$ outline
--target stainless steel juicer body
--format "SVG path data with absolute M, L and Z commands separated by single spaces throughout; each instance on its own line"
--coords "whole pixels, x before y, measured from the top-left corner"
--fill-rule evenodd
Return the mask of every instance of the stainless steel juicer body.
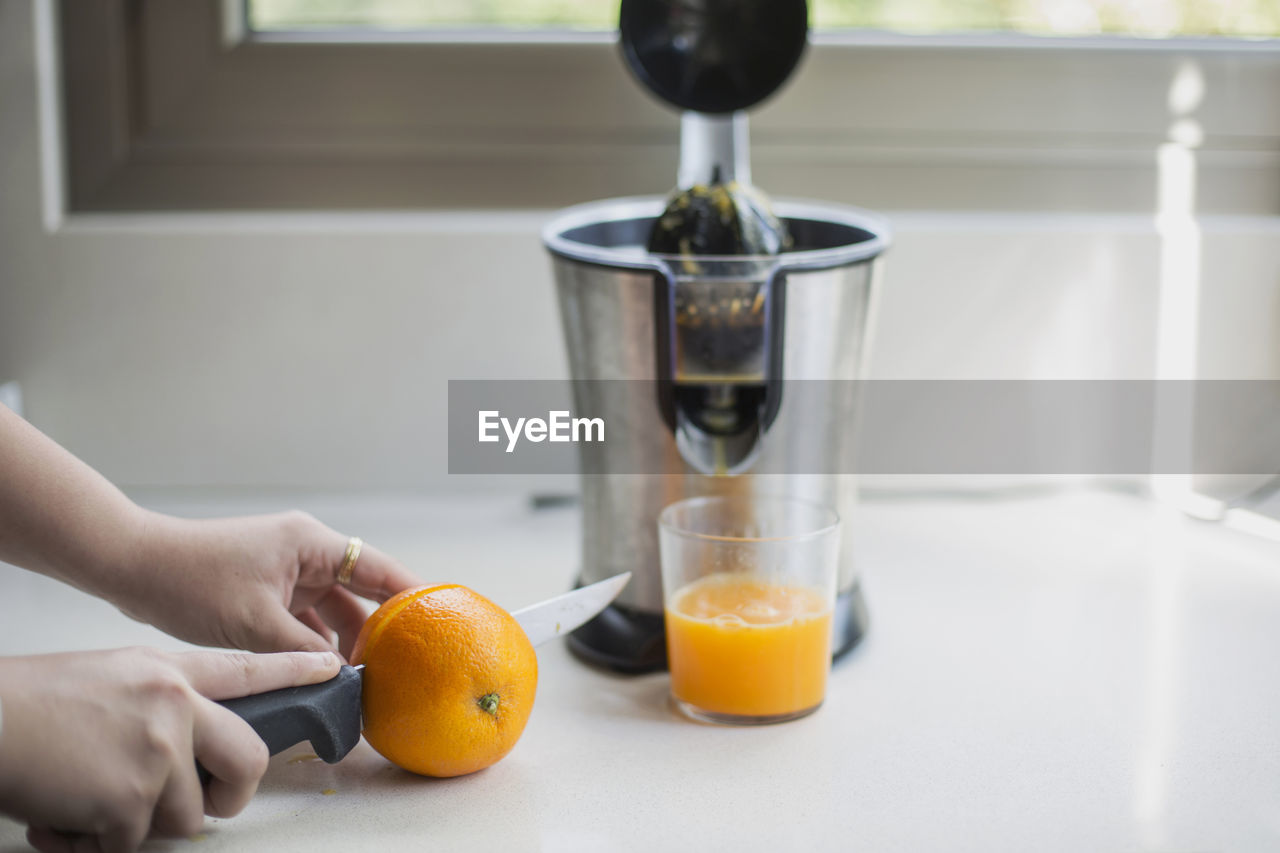
M 662 202 L 659 198 L 610 200 L 569 208 L 548 225 L 542 236 L 552 256 L 571 374 L 575 380 L 640 380 L 631 394 L 604 393 L 592 382 L 575 382 L 575 408 L 601 413 L 631 439 L 622 445 L 581 445 L 583 524 L 581 585 L 631 570 L 634 578 L 611 609 L 574 634 L 570 643 L 578 655 L 623 671 L 645 671 L 666 665 L 656 519 L 662 507 L 687 496 L 722 494 L 799 496 L 834 506 L 846 523 L 839 574 L 834 646 L 839 654 L 855 645 L 866 626 L 848 525 L 856 499 L 855 482 L 848 474 L 857 409 L 854 383 L 811 384 L 812 393 L 787 393 L 800 380 L 849 380 L 862 378 L 876 291 L 877 259 L 888 243 L 888 229 L 879 217 L 850 207 L 782 202 L 774 206 L 792 233 L 795 249 L 767 258 L 682 259 L 653 256 L 642 249 Z M 713 333 L 703 321 L 717 314 Z

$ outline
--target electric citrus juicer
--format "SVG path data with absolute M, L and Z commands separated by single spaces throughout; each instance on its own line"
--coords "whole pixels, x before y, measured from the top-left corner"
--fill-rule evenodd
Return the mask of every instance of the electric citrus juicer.
M 855 382 L 806 381 L 862 378 L 880 255 L 888 244 L 888 230 L 880 218 L 855 208 L 824 204 L 768 201 L 751 186 L 746 110 L 772 94 L 791 74 L 808 41 L 805 0 L 623 0 L 619 20 L 624 57 L 637 78 L 659 98 L 683 110 L 678 188 L 671 198 L 608 199 L 563 210 L 545 227 L 542 238 L 552 257 L 577 410 L 594 413 L 629 436 L 627 442 L 580 446 L 583 523 L 581 586 L 629 570 L 634 578 L 613 605 L 570 637 L 570 647 L 582 658 L 620 671 L 643 672 L 666 666 L 656 518 L 664 506 L 685 497 L 705 495 L 783 495 L 828 504 L 847 520 L 856 502 L 856 485 L 849 475 L 857 403 Z M 866 629 L 867 617 L 853 555 L 853 537 L 845 534 L 840 561 L 833 644 L 837 655 L 852 649 Z

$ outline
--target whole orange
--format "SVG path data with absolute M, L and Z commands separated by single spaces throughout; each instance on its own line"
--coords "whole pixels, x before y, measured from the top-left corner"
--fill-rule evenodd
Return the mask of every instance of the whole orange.
M 496 763 L 516 745 L 532 709 L 537 683 L 537 661 L 533 647 L 522 628 L 509 613 L 474 591 L 459 585 L 439 585 L 403 591 L 385 602 L 369 617 L 358 636 L 351 663 L 363 665 L 363 710 L 365 738 L 380 754 L 401 767 L 422 775 L 446 777 L 471 773 Z

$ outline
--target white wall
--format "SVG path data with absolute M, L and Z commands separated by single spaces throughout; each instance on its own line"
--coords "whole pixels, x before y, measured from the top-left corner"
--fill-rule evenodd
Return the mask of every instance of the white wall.
M 20 380 L 29 419 L 118 482 L 127 485 L 210 485 L 444 490 L 486 488 L 486 482 L 447 477 L 445 454 L 445 391 L 448 378 L 560 376 L 564 369 L 550 270 L 536 234 L 547 213 L 168 215 L 63 217 L 44 203 L 58 160 L 41 113 L 39 62 L 32 0 L 0 0 L 0 380 Z M 1161 270 L 1161 241 L 1149 217 L 946 215 L 901 212 L 893 217 L 898 237 L 889 255 L 874 365 L 876 377 L 1135 378 L 1154 376 Z M 1240 377 L 1279 376 L 1280 227 L 1270 218 L 1205 221 L 1200 363 L 1201 375 Z

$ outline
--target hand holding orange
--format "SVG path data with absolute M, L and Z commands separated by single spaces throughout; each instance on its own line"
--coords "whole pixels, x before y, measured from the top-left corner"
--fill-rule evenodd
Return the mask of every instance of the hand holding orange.
M 488 767 L 507 755 L 520 737 L 532 709 L 537 685 L 537 662 L 534 649 L 523 629 L 508 612 L 466 587 L 449 584 L 405 590 L 386 601 L 368 618 L 356 642 L 351 663 L 365 665 L 363 680 L 364 737 L 379 753 L 404 769 L 424 775 L 442 777 L 462 775 Z

